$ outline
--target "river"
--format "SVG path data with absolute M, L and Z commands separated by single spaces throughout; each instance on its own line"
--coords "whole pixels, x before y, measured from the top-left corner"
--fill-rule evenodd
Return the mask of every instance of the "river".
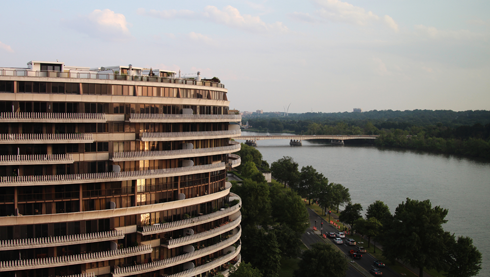
M 257 148 L 269 164 L 285 156 L 291 156 L 299 165 L 299 169 L 304 166 L 311 165 L 332 182 L 341 184 L 349 189 L 353 203 L 360 203 L 364 210 L 373 202 L 380 200 L 387 204 L 393 214 L 398 205 L 407 198 L 422 200 L 430 199 L 432 206 L 440 206 L 449 210 L 447 217 L 448 222 L 443 225 L 444 229 L 459 236 L 467 236 L 473 238 L 473 243 L 482 254 L 482 269 L 478 277 L 490 277 L 490 241 L 489 230 L 490 224 L 487 220 L 486 214 L 490 209 L 490 162 L 478 161 L 471 159 L 437 154 L 423 153 L 406 150 L 383 150 L 370 146 L 334 146 L 304 141 L 302 147 L 289 147 L 289 140 L 259 140 Z M 242 132 L 242 135 L 269 135 L 258 133 Z

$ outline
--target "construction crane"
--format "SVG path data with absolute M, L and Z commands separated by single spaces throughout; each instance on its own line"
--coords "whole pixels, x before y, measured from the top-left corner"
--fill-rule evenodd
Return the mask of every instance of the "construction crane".
M 289 108 L 291 104 L 292 103 L 290 103 L 287 108 L 286 110 L 286 107 L 283 107 L 284 111 L 284 116 L 288 116 Z

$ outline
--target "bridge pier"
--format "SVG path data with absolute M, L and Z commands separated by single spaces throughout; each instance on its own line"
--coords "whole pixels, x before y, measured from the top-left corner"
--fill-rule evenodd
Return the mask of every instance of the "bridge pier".
M 256 141 L 257 140 L 246 140 L 245 144 L 249 146 L 255 147 L 257 146 Z
M 344 145 L 344 140 L 336 140 L 332 139 L 331 142 L 332 145 Z
M 291 139 L 290 142 L 290 146 L 302 146 L 302 141 L 300 140 L 295 140 Z

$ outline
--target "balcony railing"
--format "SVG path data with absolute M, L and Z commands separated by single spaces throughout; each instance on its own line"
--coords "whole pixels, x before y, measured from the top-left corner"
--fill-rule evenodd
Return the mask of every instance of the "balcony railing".
M 239 155 L 233 154 L 228 154 L 229 160 L 231 164 L 232 168 L 239 166 L 241 163 L 241 157 Z
M 203 248 L 192 252 L 177 256 L 171 258 L 150 263 L 132 266 L 127 267 L 115 268 L 113 275 L 113 277 L 120 277 L 140 274 L 154 271 L 166 268 L 180 264 L 185 263 L 210 254 L 220 250 L 227 247 L 231 245 L 240 239 L 241 235 L 241 228 L 235 235 L 228 239 L 221 242 L 208 247 Z
M 52 113 L 30 112 L 0 112 L 0 122 L 58 122 L 75 123 L 82 122 L 80 123 L 89 122 L 107 122 L 105 114 L 99 113 Z
M 238 195 L 234 194 L 230 194 L 231 198 L 239 200 L 239 203 L 235 205 L 216 212 L 201 216 L 178 221 L 170 222 L 157 225 L 147 226 L 143 226 L 142 235 L 146 236 L 149 235 L 156 234 L 164 232 L 168 232 L 193 226 L 213 221 L 223 217 L 228 216 L 234 213 L 240 209 L 242 204 L 241 199 Z
M 103 241 L 116 240 L 124 238 L 124 232 L 115 230 L 117 231 L 112 231 L 92 233 L 80 234 L 64 236 L 22 239 L 8 240 L 4 240 L 0 241 L 0 251 L 15 250 L 22 249 L 39 248 L 81 244 Z
M 70 154 L 39 154 L 37 155 L 0 155 L 0 165 L 22 165 L 43 164 L 70 164 L 74 162 L 73 156 Z
M 211 230 L 192 235 L 179 238 L 173 239 L 168 240 L 168 244 L 164 245 L 169 249 L 177 247 L 184 245 L 188 245 L 193 243 L 199 241 L 222 234 L 231 230 L 239 226 L 242 217 L 241 215 L 231 222 L 219 227 L 215 228 Z
M 92 273 L 85 273 L 70 275 L 60 276 L 63 277 L 94 277 L 96 276 L 95 273 L 91 272 Z
M 192 132 L 163 132 L 145 133 L 141 133 L 141 141 L 153 141 L 163 139 L 183 139 L 191 137 L 216 137 L 241 136 L 241 130 L 228 130 L 226 131 L 214 131 Z
M 238 260 L 239 258 L 238 264 L 241 260 L 240 253 L 241 249 L 241 245 L 237 245 L 239 246 L 233 251 L 217 259 L 210 262 L 194 268 L 171 275 L 167 276 L 168 277 L 178 277 L 197 276 L 201 274 L 209 271 L 222 265 L 227 263 L 237 257 L 239 257 Z M 228 276 L 226 271 L 221 273 L 225 276 Z
M 232 146 L 215 147 L 211 148 L 189 149 L 185 149 L 162 151 L 149 151 L 127 152 L 118 152 L 114 153 L 111 160 L 116 161 L 141 160 L 162 159 L 170 159 L 177 155 L 186 155 L 189 157 L 201 156 L 206 155 L 212 155 L 217 152 L 232 152 L 240 150 L 240 145 L 230 145 Z
M 55 267 L 90 263 L 123 258 L 152 253 L 152 248 L 148 245 L 142 245 L 134 247 L 107 251 L 65 256 L 51 257 L 34 259 L 3 261 L 0 262 L 0 272 L 20 270 L 30 270 L 34 269 Z
M 188 167 L 136 171 L 114 172 L 95 173 L 75 174 L 53 175 L 19 176 L 4 176 L 0 178 L 0 186 L 10 186 L 16 184 L 20 186 L 45 185 L 43 184 L 55 185 L 77 183 L 89 183 L 107 181 L 131 180 L 149 178 L 157 178 L 171 176 L 178 176 L 188 174 L 194 171 L 209 171 L 218 170 L 225 167 L 225 164 L 223 162 L 215 164 L 194 166 Z
M 72 143 L 78 143 L 78 141 L 85 143 L 90 143 L 94 142 L 93 134 L 0 134 L 0 144 L 16 143 L 20 141 L 26 143 L 40 143 L 38 142 L 47 143 L 64 143 L 69 140 Z
M 85 79 L 116 80 L 151 82 L 156 82 L 180 84 L 215 87 L 220 88 L 226 88 L 223 84 L 214 82 L 202 81 L 198 81 L 189 79 L 171 78 L 148 76 L 117 75 L 112 73 L 81 72 L 65 72 L 43 71 L 34 71 L 22 69 L 0 69 L 0 76 L 36 77 L 66 78 Z
M 132 113 L 129 120 L 131 122 L 146 122 L 150 121 L 167 122 L 181 122 L 201 120 L 220 121 L 241 121 L 241 115 L 212 115 L 190 114 L 145 114 L 139 113 L 141 114 L 136 114 Z

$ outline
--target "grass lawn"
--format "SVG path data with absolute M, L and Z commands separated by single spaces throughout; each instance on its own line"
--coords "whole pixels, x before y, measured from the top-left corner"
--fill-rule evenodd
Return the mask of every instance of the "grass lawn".
M 292 277 L 294 276 L 294 272 L 298 267 L 299 260 L 298 258 L 294 259 L 288 258 L 283 257 L 281 260 L 281 267 L 279 271 L 279 276 L 282 277 Z

